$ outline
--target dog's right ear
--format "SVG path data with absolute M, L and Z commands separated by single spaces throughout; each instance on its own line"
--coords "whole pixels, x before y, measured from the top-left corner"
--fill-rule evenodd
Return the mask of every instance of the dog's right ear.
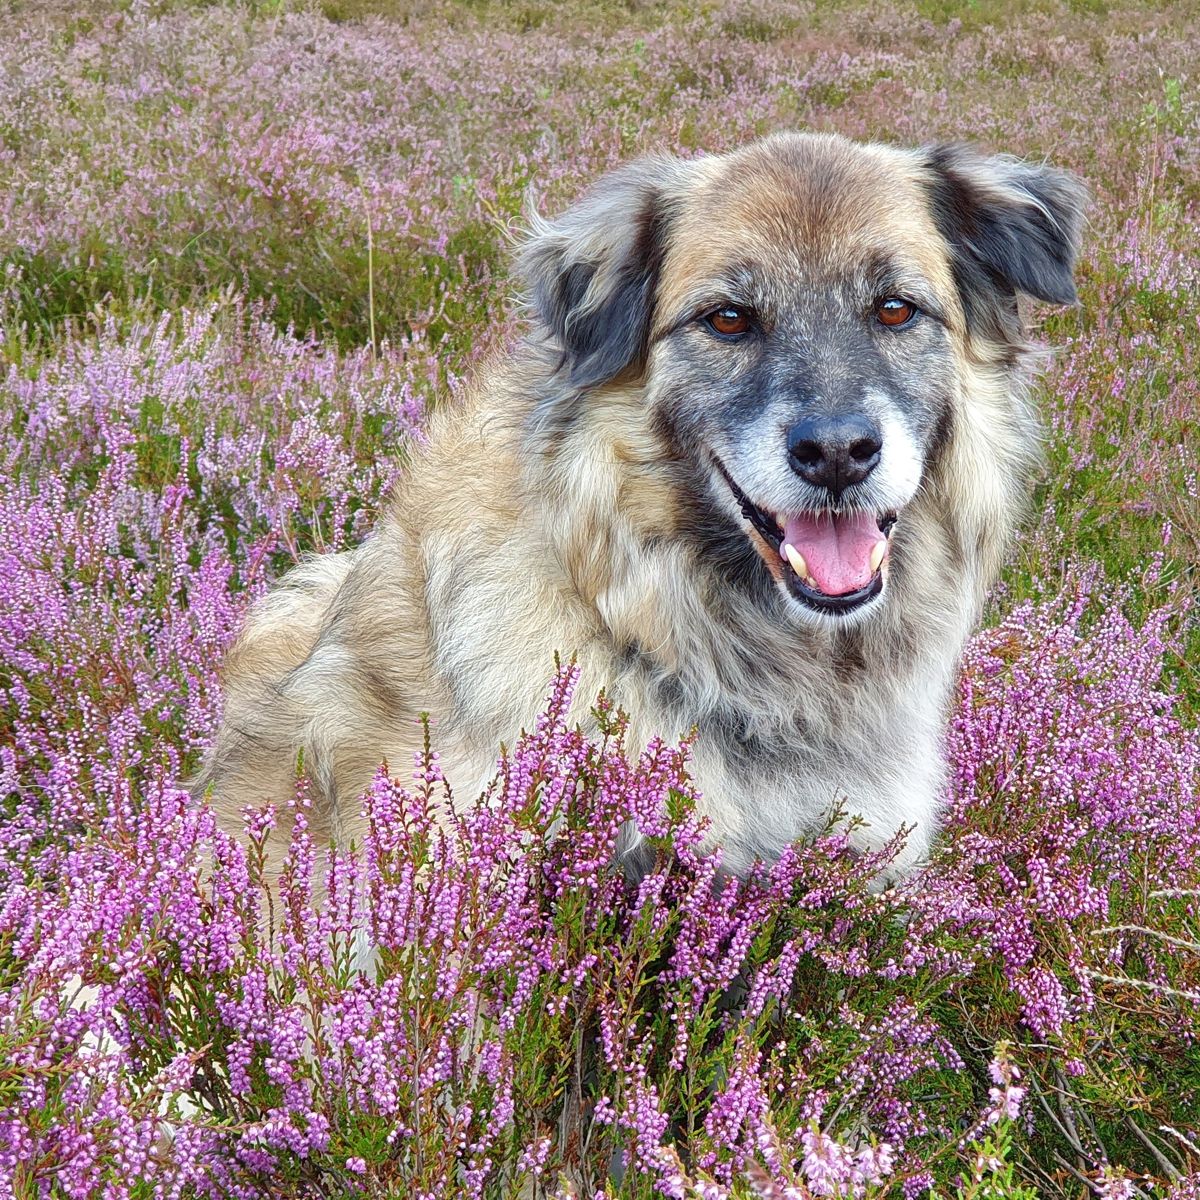
M 530 213 L 530 237 L 517 255 L 516 268 L 525 285 L 527 300 L 538 323 L 562 351 L 560 366 L 572 388 L 583 390 L 612 380 L 627 371 L 644 367 L 659 273 L 681 179 L 690 165 L 679 159 L 660 156 L 643 158 L 603 177 L 560 217 L 550 222 Z

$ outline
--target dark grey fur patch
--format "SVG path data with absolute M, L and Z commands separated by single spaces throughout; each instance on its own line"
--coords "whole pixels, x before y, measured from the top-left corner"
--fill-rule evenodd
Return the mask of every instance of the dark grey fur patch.
M 650 157 L 610 175 L 522 250 L 517 265 L 525 280 L 528 298 L 541 330 L 559 351 L 558 374 L 565 375 L 568 388 L 578 394 L 644 365 L 658 279 L 666 249 L 673 205 L 663 192 L 672 169 L 681 165 Z
M 1075 177 L 1065 172 L 1002 157 L 984 158 L 963 145 L 945 144 L 927 148 L 926 159 L 933 172 L 930 194 L 934 220 L 951 249 L 953 271 L 970 327 L 994 340 L 1011 343 L 1021 338 L 1016 298 L 1018 292 L 1055 304 L 1076 304 L 1073 271 L 1080 244 L 1086 190 Z
M 615 378 L 631 367 L 639 369 L 644 364 L 657 284 L 664 254 L 669 217 L 658 199 L 648 198 L 636 221 L 636 235 L 618 269 L 617 280 L 602 305 L 577 316 L 574 309 L 568 309 L 562 337 L 569 382 L 572 387 L 583 390 Z

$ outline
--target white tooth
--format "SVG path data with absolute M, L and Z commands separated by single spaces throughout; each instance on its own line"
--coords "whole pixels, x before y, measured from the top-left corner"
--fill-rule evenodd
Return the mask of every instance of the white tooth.
M 802 579 L 808 578 L 808 570 L 806 562 L 802 555 L 790 543 L 784 545 L 784 552 L 790 564 L 797 575 Z
M 874 574 L 879 568 L 883 560 L 887 545 L 886 540 L 881 540 L 875 544 L 871 552 L 869 563 L 871 573 Z

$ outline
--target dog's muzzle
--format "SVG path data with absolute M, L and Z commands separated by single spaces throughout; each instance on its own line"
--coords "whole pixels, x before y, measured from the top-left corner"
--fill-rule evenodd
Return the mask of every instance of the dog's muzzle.
M 845 616 L 865 606 L 883 592 L 889 567 L 890 537 L 898 516 L 893 510 L 884 513 L 823 511 L 785 516 L 773 514 L 753 503 L 740 488 L 719 461 L 714 459 L 718 470 L 755 533 L 770 555 L 763 554 L 773 575 L 784 583 L 790 595 L 809 608 L 827 615 Z

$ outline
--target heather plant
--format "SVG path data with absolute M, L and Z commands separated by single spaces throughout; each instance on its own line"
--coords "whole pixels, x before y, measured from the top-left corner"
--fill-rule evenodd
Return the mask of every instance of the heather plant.
M 636 757 L 624 747 L 624 719 L 600 698 L 594 739 L 565 723 L 575 672 L 562 670 L 536 727 L 499 760 L 496 780 L 482 801 L 456 816 L 435 754 L 428 746 L 408 787 L 381 771 L 364 800 L 370 828 L 362 851 L 319 854 L 308 831 L 304 780 L 292 806 L 288 852 L 277 896 L 260 889 L 265 847 L 280 813 L 252 814 L 247 850 L 215 830 L 210 813 L 167 784 L 146 790 L 139 812 L 114 814 L 67 859 L 57 889 L 35 881 L 10 888 L 1 926 L 14 977 L 7 1007 L 7 1164 L 22 1189 L 53 1179 L 69 1195 L 138 1176 L 205 1194 L 348 1194 L 503 1195 L 529 1183 L 596 1194 L 618 1176 L 622 1195 L 719 1196 L 750 1188 L 829 1196 L 956 1186 L 961 1195 L 1027 1194 L 992 1177 L 1012 1177 L 1011 1139 L 1033 1096 L 1072 1131 L 1084 1164 L 1103 1172 L 1126 1113 L 1104 1087 L 1122 1052 L 1187 1055 L 1196 1033 L 1197 965 L 1186 921 L 1168 919 L 1180 876 L 1169 854 L 1151 867 L 1139 857 L 1193 800 L 1198 745 L 1178 745 L 1165 698 L 1137 674 L 1107 677 L 1135 643 L 1146 664 L 1161 653 L 1153 635 L 1123 625 L 1104 644 L 1090 687 L 1053 705 L 1050 715 L 1094 746 L 1129 731 L 1089 715 L 1118 688 L 1158 762 L 1150 783 L 1168 802 L 1127 842 L 1111 805 L 1073 794 L 1107 777 L 1081 771 L 1056 783 L 1044 695 L 1026 690 L 1030 662 L 1011 643 L 1031 635 L 1017 618 L 980 653 L 982 676 L 1008 660 L 991 703 L 965 705 L 954 736 L 991 747 L 991 721 L 1011 721 L 1043 803 L 1031 806 L 1020 774 L 983 792 L 998 817 L 1015 804 L 1045 858 L 1023 857 L 1029 881 L 1013 878 L 1014 851 L 966 827 L 924 876 L 882 894 L 871 883 L 891 851 L 860 860 L 833 830 L 750 881 L 719 878 L 719 852 L 704 852 L 687 771 L 687 747 L 655 742 Z M 657 851 L 652 869 L 635 887 L 613 863 L 620 828 L 632 819 Z M 1128 997 L 1143 997 L 1159 1021 L 1135 1033 L 1113 1029 Z M 1180 1128 L 1198 1101 L 1194 1092 L 1167 1098 Z M 962 760 L 988 771 L 996 756 L 962 746 Z M 1131 937 L 1148 944 L 1134 963 L 1120 943 Z M 1083 1063 L 1105 1045 L 1112 1063 Z M 361 970 L 365 930 L 373 963 Z
M 159 305 L 202 304 L 232 280 L 256 297 L 270 296 L 280 326 L 322 330 L 348 346 L 367 340 L 370 252 L 378 337 L 420 333 L 452 354 L 467 353 L 502 299 L 505 240 L 530 185 L 552 205 L 613 164 L 647 147 L 718 150 L 778 127 L 807 126 L 906 141 L 968 137 L 1073 164 L 1105 187 L 1128 192 L 1147 161 L 1127 148 L 1157 138 L 1157 168 L 1185 184 L 1194 156 L 1196 105 L 1184 86 L 1195 59 L 1195 32 L 1186 10 L 1128 9 L 1106 15 L 1037 3 L 1017 27 L 981 29 L 975 3 L 939 22 L 936 12 L 780 2 L 701 6 L 656 3 L 625 19 L 533 0 L 528 5 L 429 3 L 420 19 L 337 21 L 303 5 L 100 4 L 74 16 L 52 5 L 24 3 L 0 54 L 0 247 L 20 321 L 44 333 L 102 300 L 150 297 Z M 1113 79 L 1129 103 L 1111 103 Z
M 0 1196 L 850 1197 L 1200 1196 L 1200 678 L 1196 271 L 1200 183 L 1194 74 L 1199 24 L 1187 6 L 927 3 L 882 11 L 855 4 L 639 5 L 328 0 L 323 5 L 15 4 L 0 49 L 0 1131 Z M 589 734 L 563 720 L 576 676 L 560 663 L 537 725 L 504 750 L 485 796 L 453 796 L 437 760 L 437 723 L 419 760 L 382 769 L 365 796 L 365 844 L 328 850 L 312 831 L 301 762 L 290 811 L 248 813 L 245 839 L 231 839 L 183 786 L 213 730 L 221 701 L 217 666 L 250 601 L 296 559 L 359 542 L 436 405 L 520 325 L 506 301 L 505 251 L 530 185 L 553 208 L 605 168 L 645 147 L 701 152 L 794 124 L 903 141 L 959 136 L 1076 167 L 1094 192 L 1078 309 L 1047 318 L 1040 403 L 1048 419 L 1045 479 L 985 627 L 968 648 L 946 742 L 951 769 L 945 829 L 929 866 L 891 889 L 876 884 L 895 848 L 858 860 L 835 823 L 747 880 L 727 878 L 697 816 L 686 729 L 630 746 L 624 716 L 599 696 Z M 631 883 L 617 862 L 618 832 L 632 822 L 651 846 L 649 873 Z M 267 844 L 287 844 L 280 887 L 262 886 Z

